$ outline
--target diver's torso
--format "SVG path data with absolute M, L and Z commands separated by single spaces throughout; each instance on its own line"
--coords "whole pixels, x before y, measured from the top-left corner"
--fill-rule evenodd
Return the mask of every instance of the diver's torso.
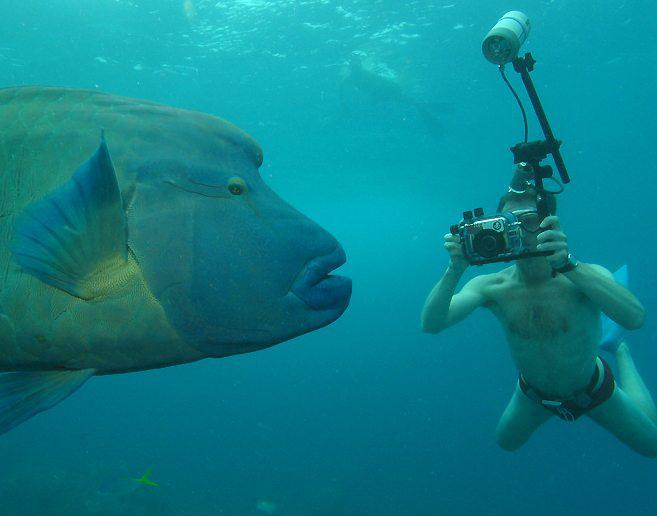
M 519 283 L 511 273 L 512 268 L 491 276 L 497 276 L 487 289 L 488 306 L 503 325 L 514 361 L 528 383 L 542 392 L 565 397 L 586 386 L 589 382 L 595 367 L 596 349 L 600 338 L 599 309 L 571 282 L 561 275 L 535 285 Z

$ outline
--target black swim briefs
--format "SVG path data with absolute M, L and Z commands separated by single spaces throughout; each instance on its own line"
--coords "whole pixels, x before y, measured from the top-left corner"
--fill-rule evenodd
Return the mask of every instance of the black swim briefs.
M 612 396 L 615 388 L 615 380 L 612 372 L 606 361 L 598 356 L 603 370 L 603 378 L 598 388 L 600 369 L 597 364 L 591 379 L 586 388 L 565 399 L 554 398 L 529 385 L 521 375 L 519 375 L 519 385 L 524 394 L 561 418 L 567 421 L 574 421 L 587 412 L 606 401 Z

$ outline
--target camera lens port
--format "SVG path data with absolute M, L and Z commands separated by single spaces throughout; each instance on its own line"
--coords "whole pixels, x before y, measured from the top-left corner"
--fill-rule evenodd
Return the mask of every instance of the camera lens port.
M 481 231 L 473 238 L 472 245 L 475 252 L 485 258 L 492 258 L 503 252 L 506 248 L 503 236 L 494 230 L 487 229 Z

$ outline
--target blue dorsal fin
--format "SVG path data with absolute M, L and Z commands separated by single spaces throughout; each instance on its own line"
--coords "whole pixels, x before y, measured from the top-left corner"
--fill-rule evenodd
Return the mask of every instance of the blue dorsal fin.
M 623 329 L 619 325 L 604 314 L 602 314 L 602 338 L 599 346 L 610 352 L 615 352 L 622 339 Z M 629 284 L 629 275 L 627 265 L 625 264 L 613 273 L 615 281 L 627 288 Z
M 103 133 L 101 133 L 101 140 L 98 148 L 92 156 L 77 169 L 71 179 L 41 200 L 28 207 L 16 224 L 12 251 L 15 259 L 24 270 L 50 285 L 82 299 L 90 299 L 100 295 L 99 285 L 101 290 L 112 282 L 103 277 L 126 264 L 128 259 L 127 236 L 127 225 L 117 178 Z

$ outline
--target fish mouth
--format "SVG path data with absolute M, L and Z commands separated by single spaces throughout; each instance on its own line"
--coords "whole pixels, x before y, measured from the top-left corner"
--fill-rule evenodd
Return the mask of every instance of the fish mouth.
M 297 276 L 290 290 L 298 298 L 313 310 L 337 310 L 341 312 L 345 310 L 349 303 L 352 288 L 351 279 L 343 276 L 329 274 L 346 262 L 346 254 L 339 244 L 331 253 L 311 259 L 301 270 Z

